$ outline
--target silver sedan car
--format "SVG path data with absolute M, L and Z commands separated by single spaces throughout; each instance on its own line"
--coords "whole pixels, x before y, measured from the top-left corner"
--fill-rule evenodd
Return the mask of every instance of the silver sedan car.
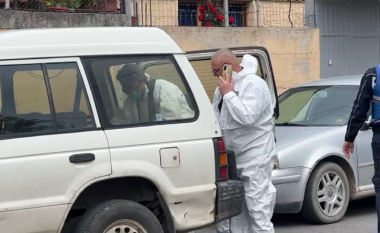
M 345 76 L 325 79 L 298 85 L 284 92 L 279 98 L 280 117 L 276 121 L 275 133 L 277 141 L 278 159 L 272 174 L 274 184 L 277 190 L 275 213 L 301 213 L 306 219 L 316 223 L 326 224 L 340 221 L 345 214 L 350 200 L 358 199 L 376 194 L 371 180 L 374 173 L 374 165 L 372 157 L 371 142 L 373 133 L 368 124 L 371 118 L 370 109 L 367 121 L 361 129 L 355 141 L 355 150 L 350 159 L 346 158 L 342 152 L 346 129 L 352 107 L 358 92 L 361 76 Z

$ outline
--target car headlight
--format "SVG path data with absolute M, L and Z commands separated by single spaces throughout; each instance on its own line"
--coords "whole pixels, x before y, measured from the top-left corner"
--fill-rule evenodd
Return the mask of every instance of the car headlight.
M 273 169 L 274 170 L 280 169 L 280 166 L 278 157 L 276 156 L 274 164 Z

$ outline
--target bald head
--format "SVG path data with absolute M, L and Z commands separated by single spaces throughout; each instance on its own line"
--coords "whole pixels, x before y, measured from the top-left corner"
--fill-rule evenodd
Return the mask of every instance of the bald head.
M 221 48 L 223 49 L 220 49 L 213 55 L 212 60 L 231 60 L 231 62 L 235 60 L 236 57 L 233 52 L 226 48 Z
M 215 76 L 221 76 L 222 68 L 223 65 L 228 64 L 232 65 L 234 71 L 236 67 L 236 57 L 234 53 L 228 49 L 226 48 L 221 48 L 223 49 L 219 49 L 213 56 L 211 62 L 212 69 Z

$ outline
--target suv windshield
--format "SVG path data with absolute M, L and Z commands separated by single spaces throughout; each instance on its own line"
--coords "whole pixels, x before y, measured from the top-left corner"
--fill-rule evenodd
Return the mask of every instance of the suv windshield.
M 281 113 L 279 117 L 276 121 L 276 126 L 339 126 L 347 124 L 353 104 L 357 94 L 359 86 L 339 86 L 336 85 L 332 86 L 314 86 L 293 88 L 282 94 L 279 98 L 279 108 Z

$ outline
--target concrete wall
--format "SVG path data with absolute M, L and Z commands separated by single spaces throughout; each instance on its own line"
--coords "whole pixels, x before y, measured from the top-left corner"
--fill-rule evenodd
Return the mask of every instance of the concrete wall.
M 304 28 L 304 22 L 305 2 L 292 2 L 291 9 L 289 1 L 260 1 L 260 27 L 292 27 L 291 21 L 293 23 L 293 27 L 300 28 Z M 248 19 L 249 26 L 256 26 L 257 20 L 256 14 L 248 14 L 247 17 L 251 17 L 254 19 Z M 253 2 L 248 3 L 248 8 L 247 12 L 257 12 L 256 1 L 251 1 Z M 289 18 L 289 9 L 290 11 L 290 21 Z
M 99 14 L 65 13 L 41 12 L 20 11 L 6 10 L 0 10 L 0 28 L 14 28 L 18 29 L 25 28 L 46 28 L 69 27 L 78 27 L 111 26 L 127 26 L 131 25 L 129 18 L 122 14 Z
M 137 12 L 139 25 L 148 26 L 178 26 L 178 5 L 182 1 L 174 0 L 138 0 L 137 5 Z M 264 1 L 260 1 L 260 27 L 291 27 L 291 24 L 289 20 L 289 1 Z M 250 27 L 253 26 L 257 26 L 257 12 L 256 1 L 253 0 L 244 2 L 240 1 L 229 0 L 230 5 L 237 3 L 246 5 L 246 12 L 244 12 L 246 21 L 246 26 Z M 304 18 L 305 2 L 292 2 L 292 5 L 290 14 L 290 18 L 293 23 L 293 27 L 303 27 L 304 23 Z M 201 5 L 205 5 L 206 0 L 197 2 L 198 9 Z M 132 3 L 132 14 L 136 15 L 135 8 Z M 191 12 L 198 17 L 200 13 L 198 12 Z M 197 26 L 200 26 L 199 21 Z
M 319 61 L 320 57 L 319 46 L 319 33 L 318 29 L 301 29 L 279 28 L 211 28 L 187 27 L 163 27 L 162 29 L 169 33 L 184 51 L 207 49 L 222 47 L 230 47 L 256 45 L 265 46 L 269 51 L 271 58 L 277 86 L 279 93 L 296 84 L 320 79 L 320 66 Z M 217 84 L 216 78 L 211 77 L 211 69 L 209 64 L 203 64 L 207 78 L 200 78 L 208 92 L 213 92 Z
M 63 27 L 107 26 L 127 26 L 131 25 L 130 19 L 123 14 L 105 14 L 75 13 L 41 12 L 4 10 L 0 9 L 0 28 L 40 28 Z M 137 4 L 138 24 L 145 26 L 178 26 L 178 0 L 138 0 Z M 289 11 L 289 2 L 285 1 L 260 1 L 260 26 L 265 27 L 291 27 L 288 17 Z M 293 2 L 290 15 L 294 27 L 303 27 L 304 23 L 304 14 L 305 6 L 304 2 Z M 246 26 L 257 26 L 257 11 L 256 2 L 251 0 L 246 2 L 247 9 L 245 13 L 246 22 Z M 131 3 L 132 13 L 134 16 L 136 8 Z M 230 0 L 230 5 L 240 1 Z M 205 4 L 197 3 L 198 7 Z M 199 15 L 199 11 L 193 13 Z

